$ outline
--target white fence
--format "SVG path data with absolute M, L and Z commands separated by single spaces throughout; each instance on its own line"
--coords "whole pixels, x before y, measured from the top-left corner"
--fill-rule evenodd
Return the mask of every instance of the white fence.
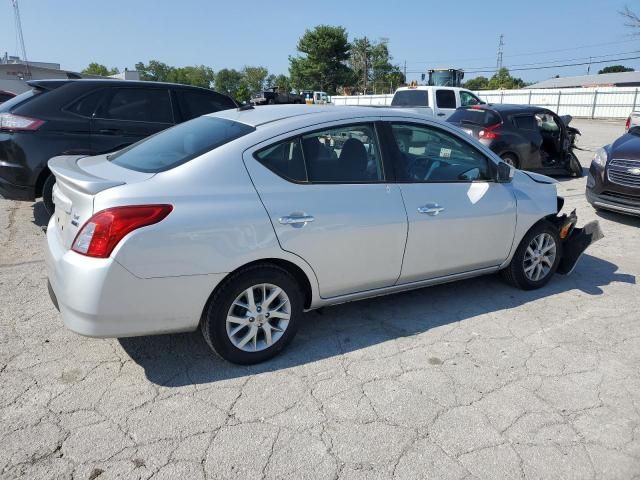
M 561 115 L 569 114 L 575 117 L 592 118 L 626 118 L 636 107 L 640 101 L 638 88 L 622 87 L 599 87 L 595 88 L 534 89 L 479 91 L 475 92 L 478 96 L 489 103 L 529 104 L 547 108 Z M 365 105 L 382 106 L 391 104 L 392 95 L 363 95 L 359 96 L 335 96 L 330 100 L 336 105 Z

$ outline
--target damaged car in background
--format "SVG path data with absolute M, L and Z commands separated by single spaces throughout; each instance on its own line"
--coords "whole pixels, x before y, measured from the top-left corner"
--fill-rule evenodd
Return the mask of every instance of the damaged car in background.
M 562 214 L 563 199 L 558 198 L 554 179 L 512 168 L 481 143 L 451 125 L 406 111 L 352 107 L 291 106 L 232 109 L 203 116 L 159 133 L 115 154 L 94 156 L 68 155 L 51 159 L 48 166 L 57 179 L 53 192 L 55 211 L 48 225 L 46 261 L 50 294 L 68 328 L 86 336 L 117 337 L 200 330 L 210 347 L 226 360 L 248 365 L 273 357 L 291 341 L 301 321 L 302 311 L 497 272 L 515 287 L 527 290 L 544 287 L 556 273 L 569 274 L 586 248 L 602 236 L 597 221 L 578 228 L 576 213 Z

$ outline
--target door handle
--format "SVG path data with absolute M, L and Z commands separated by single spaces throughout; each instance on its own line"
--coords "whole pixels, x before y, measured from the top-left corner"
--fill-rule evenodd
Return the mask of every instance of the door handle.
M 423 206 L 418 207 L 418 213 L 423 214 L 427 214 L 432 216 L 436 216 L 437 215 L 441 212 L 445 210 L 444 207 L 439 206 L 439 205 L 434 203 L 430 203 Z
M 439 113 L 436 115 L 441 116 L 445 116 L 445 113 Z
M 97 131 L 101 134 L 110 135 L 115 135 L 121 132 L 120 131 L 119 129 L 101 129 Z
M 280 217 L 278 220 L 280 224 L 286 225 L 299 226 L 303 226 L 315 220 L 314 216 L 306 215 L 298 215 L 292 214 L 292 215 Z

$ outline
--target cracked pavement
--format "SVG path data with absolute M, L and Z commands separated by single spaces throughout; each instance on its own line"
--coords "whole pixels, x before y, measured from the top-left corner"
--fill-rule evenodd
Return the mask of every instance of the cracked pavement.
M 559 187 L 568 209 L 577 208 L 580 225 L 598 217 L 606 237 L 588 250 L 571 277 L 556 276 L 546 288 L 532 292 L 517 291 L 491 276 L 343 305 L 306 314 L 297 337 L 284 353 L 267 363 L 250 367 L 233 366 L 212 355 L 198 333 L 122 339 L 88 339 L 67 331 L 48 297 L 43 259 L 43 205 L 0 200 L 0 477 L 4 479 L 225 479 L 229 478 L 304 479 L 482 479 L 486 478 L 567 479 L 640 479 L 640 256 L 640 219 L 609 213 L 596 214 L 584 198 L 585 179 L 563 179 Z M 615 139 L 622 131 L 622 122 L 573 121 L 584 133 L 578 144 L 590 150 Z M 585 168 L 593 153 L 578 152 Z

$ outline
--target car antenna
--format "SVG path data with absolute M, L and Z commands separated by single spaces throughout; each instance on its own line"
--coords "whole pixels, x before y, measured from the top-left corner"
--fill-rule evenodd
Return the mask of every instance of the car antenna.
M 247 105 L 243 105 L 237 108 L 237 111 L 245 111 L 254 109 L 255 107 L 250 104 L 245 104 Z

